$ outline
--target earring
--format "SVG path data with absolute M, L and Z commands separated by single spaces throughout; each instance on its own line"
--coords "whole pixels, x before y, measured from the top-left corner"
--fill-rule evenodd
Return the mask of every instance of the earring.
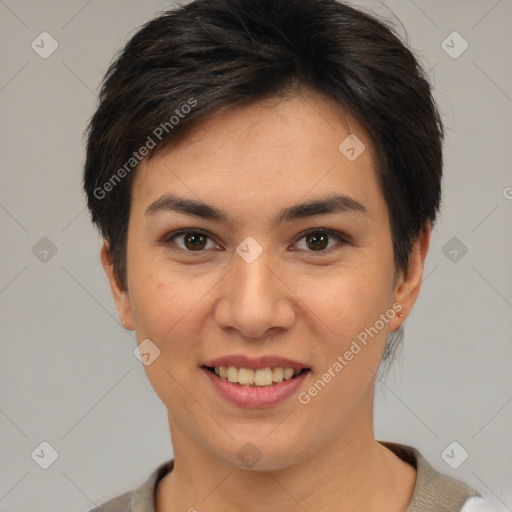
M 404 313 L 400 312 L 396 315 L 400 318 L 403 318 L 405 316 Z
M 123 327 L 127 328 L 125 326 L 125 322 L 123 319 L 122 322 Z

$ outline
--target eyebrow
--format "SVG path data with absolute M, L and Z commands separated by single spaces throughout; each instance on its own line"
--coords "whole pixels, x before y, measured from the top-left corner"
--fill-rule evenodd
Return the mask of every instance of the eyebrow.
M 340 213 L 361 213 L 365 215 L 369 215 L 367 208 L 360 202 L 348 196 L 341 194 L 334 194 L 325 198 L 315 199 L 308 202 L 301 203 L 285 208 L 278 213 L 275 223 L 288 222 L 318 215 L 324 215 Z M 145 215 L 150 216 L 165 212 L 175 212 L 211 220 L 222 222 L 229 226 L 232 224 L 228 216 L 225 212 L 213 206 L 198 200 L 182 197 L 171 194 L 166 194 L 155 201 L 148 206 L 145 211 Z

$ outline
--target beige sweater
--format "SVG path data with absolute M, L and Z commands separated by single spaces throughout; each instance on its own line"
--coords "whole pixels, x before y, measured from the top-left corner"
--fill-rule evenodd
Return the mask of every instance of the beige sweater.
M 437 471 L 425 460 L 417 450 L 408 446 L 389 442 L 380 442 L 403 460 L 414 466 L 417 471 L 416 481 L 412 497 L 405 512 L 464 512 L 473 508 L 471 497 L 480 497 L 479 493 L 461 482 Z M 174 460 L 170 459 L 158 466 L 144 483 L 134 490 L 123 494 L 104 503 L 89 512 L 154 512 L 155 491 L 159 481 L 173 468 Z

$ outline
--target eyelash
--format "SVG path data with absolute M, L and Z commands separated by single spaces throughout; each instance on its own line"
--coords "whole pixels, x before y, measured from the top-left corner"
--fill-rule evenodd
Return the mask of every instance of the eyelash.
M 307 236 L 311 234 L 319 234 L 338 239 L 338 248 L 349 243 L 346 236 L 339 232 L 323 228 L 318 228 L 314 229 L 311 229 L 301 233 L 297 238 L 294 245 Z M 173 240 L 181 235 L 182 236 L 186 234 L 196 234 L 203 235 L 213 241 L 212 236 L 207 232 L 203 230 L 195 228 L 187 228 L 166 234 L 161 241 L 165 245 L 171 244 L 176 245 Z M 194 251 L 189 250 L 178 247 L 174 250 L 184 252 L 193 256 L 195 252 L 200 255 L 208 250 L 205 249 Z M 323 249 L 318 251 L 307 250 L 305 251 L 313 254 L 311 255 L 329 253 L 334 249 L 336 249 L 336 245 L 327 249 Z

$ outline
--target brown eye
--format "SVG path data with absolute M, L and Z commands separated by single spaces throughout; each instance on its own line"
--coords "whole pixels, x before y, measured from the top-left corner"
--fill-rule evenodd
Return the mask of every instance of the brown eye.
M 183 236 L 184 243 L 187 249 L 192 250 L 200 250 L 205 248 L 207 238 L 204 234 L 192 232 L 187 234 Z
M 342 245 L 345 241 L 343 237 L 335 232 L 328 230 L 315 230 L 303 234 L 299 241 L 304 240 L 306 248 L 305 250 L 309 252 L 323 252 L 326 248 L 330 249 L 337 244 L 333 244 L 329 245 L 330 240 L 334 238 L 334 239 L 338 241 L 338 245 Z
M 180 250 L 187 252 L 202 252 L 211 248 L 217 247 L 215 243 L 211 240 L 209 235 L 200 231 L 194 230 L 182 230 L 166 236 L 163 241 L 167 245 L 174 245 Z M 208 246 L 208 242 L 210 242 L 210 246 Z
M 323 233 L 316 233 L 312 234 L 309 234 L 305 237 L 309 248 L 313 250 L 323 250 L 328 244 L 328 236 Z

